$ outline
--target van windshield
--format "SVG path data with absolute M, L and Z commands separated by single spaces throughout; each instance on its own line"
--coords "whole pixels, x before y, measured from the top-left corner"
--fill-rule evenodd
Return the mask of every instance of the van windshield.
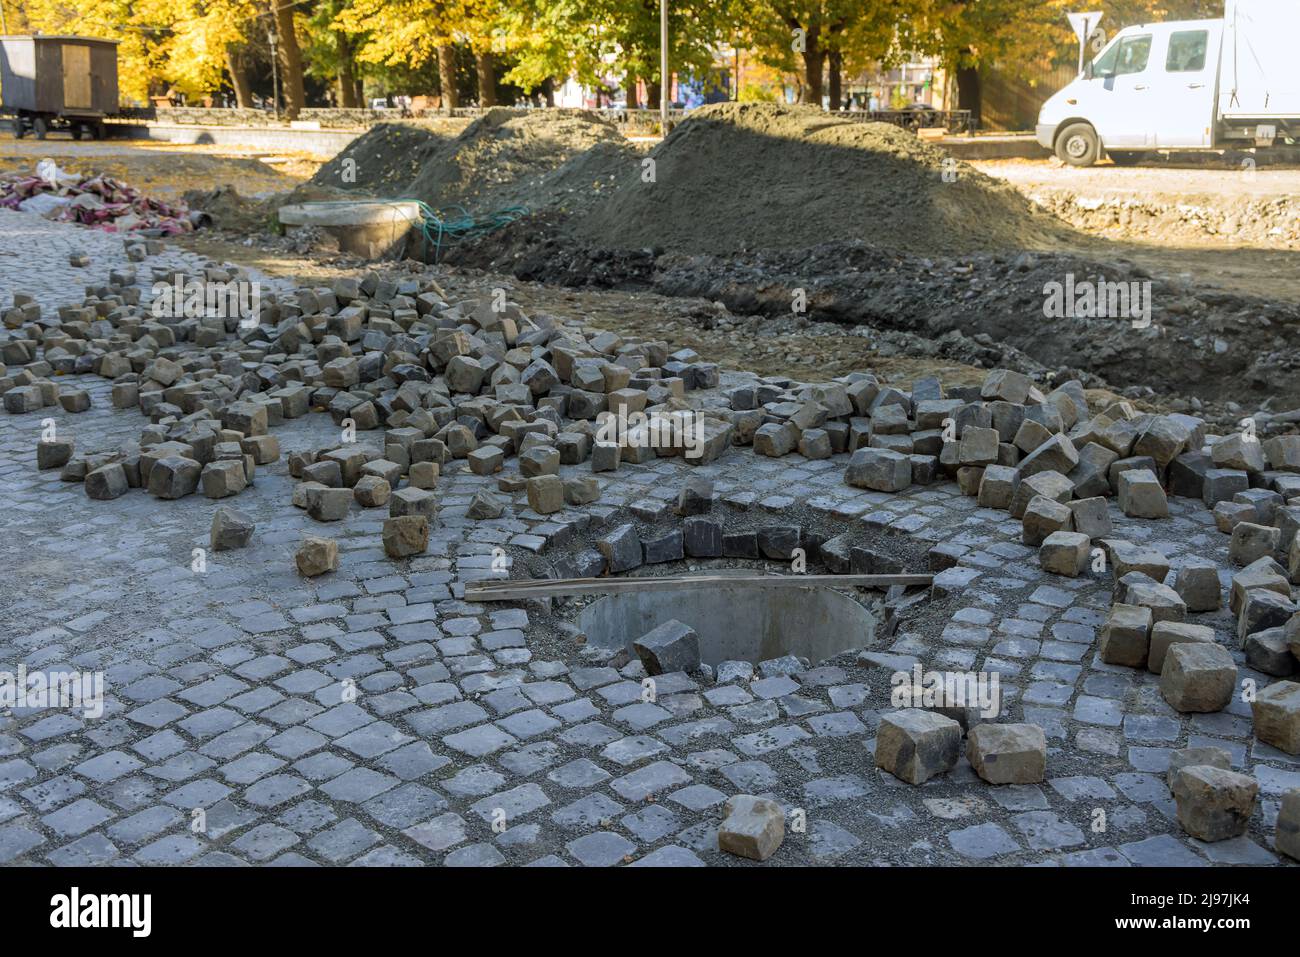
M 1150 33 L 1125 37 L 1113 44 L 1093 62 L 1093 75 L 1097 77 L 1109 77 L 1144 72 L 1148 63 L 1152 39 Z

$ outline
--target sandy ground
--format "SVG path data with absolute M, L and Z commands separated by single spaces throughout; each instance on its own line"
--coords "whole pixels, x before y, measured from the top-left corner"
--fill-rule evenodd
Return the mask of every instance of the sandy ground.
M 1132 167 L 1098 166 L 1081 170 L 1049 159 L 980 161 L 972 164 L 988 175 L 1004 179 L 1085 233 L 1107 241 L 1115 256 L 1129 259 L 1154 272 L 1211 283 L 1232 291 L 1300 302 L 1300 285 L 1293 280 L 1300 271 L 1300 168 L 1267 168 L 1248 170 L 1235 166 L 1179 168 L 1155 165 Z
M 1154 195 L 1178 196 L 1187 201 L 1213 201 L 1228 197 L 1273 198 L 1300 194 L 1300 168 L 1260 168 L 1249 170 L 1235 166 L 1182 168 L 1163 166 L 1118 167 L 1106 164 L 1082 169 L 1068 166 L 1052 159 L 1032 160 L 975 160 L 970 164 L 991 176 L 1004 179 L 1027 193 L 1039 188 L 1069 189 L 1081 193 L 1150 197 Z
M 52 158 L 63 168 L 78 172 L 102 172 L 123 180 L 162 200 L 177 200 L 186 190 L 209 189 L 228 184 L 234 185 L 242 196 L 263 196 L 288 190 L 312 176 L 322 161 L 307 154 L 279 153 L 234 147 L 125 141 L 78 142 L 65 138 L 15 140 L 10 136 L 0 136 L 0 174 L 32 171 L 39 159 Z

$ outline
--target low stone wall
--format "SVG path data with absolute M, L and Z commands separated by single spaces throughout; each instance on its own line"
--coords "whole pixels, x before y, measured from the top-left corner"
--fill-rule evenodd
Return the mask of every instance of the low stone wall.
M 183 107 L 153 109 L 151 118 L 158 123 L 176 125 L 262 127 L 281 127 L 289 125 L 286 120 L 276 118 L 272 112 L 257 109 Z M 432 110 L 413 111 L 404 116 L 397 110 L 310 108 L 301 111 L 298 120 L 306 122 L 318 122 L 322 128 L 343 129 L 365 129 L 378 123 L 412 119 L 447 122 L 453 119 L 438 111 Z

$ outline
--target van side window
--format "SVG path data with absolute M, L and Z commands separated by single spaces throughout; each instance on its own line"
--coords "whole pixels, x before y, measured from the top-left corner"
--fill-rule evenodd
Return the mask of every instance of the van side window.
M 1121 75 L 1139 73 L 1143 72 L 1147 67 L 1152 41 L 1151 35 L 1140 35 L 1125 38 L 1120 46 L 1115 73 Z
M 1099 77 L 1109 77 L 1143 72 L 1147 68 L 1152 39 L 1151 34 L 1128 36 L 1111 45 L 1093 64 L 1093 75 Z
M 1166 65 L 1166 72 L 1198 72 L 1204 69 L 1208 42 L 1208 32 L 1204 30 L 1175 32 L 1170 35 Z

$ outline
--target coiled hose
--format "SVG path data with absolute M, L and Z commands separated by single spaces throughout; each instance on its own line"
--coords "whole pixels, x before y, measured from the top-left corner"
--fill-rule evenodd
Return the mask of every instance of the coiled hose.
M 439 209 L 434 209 L 422 201 L 401 199 L 393 202 L 417 202 L 421 218 L 420 227 L 422 239 L 422 261 L 437 263 L 448 247 L 491 233 L 529 215 L 530 211 L 525 205 L 515 205 L 492 211 L 480 217 L 473 216 L 462 206 L 456 205 Z

